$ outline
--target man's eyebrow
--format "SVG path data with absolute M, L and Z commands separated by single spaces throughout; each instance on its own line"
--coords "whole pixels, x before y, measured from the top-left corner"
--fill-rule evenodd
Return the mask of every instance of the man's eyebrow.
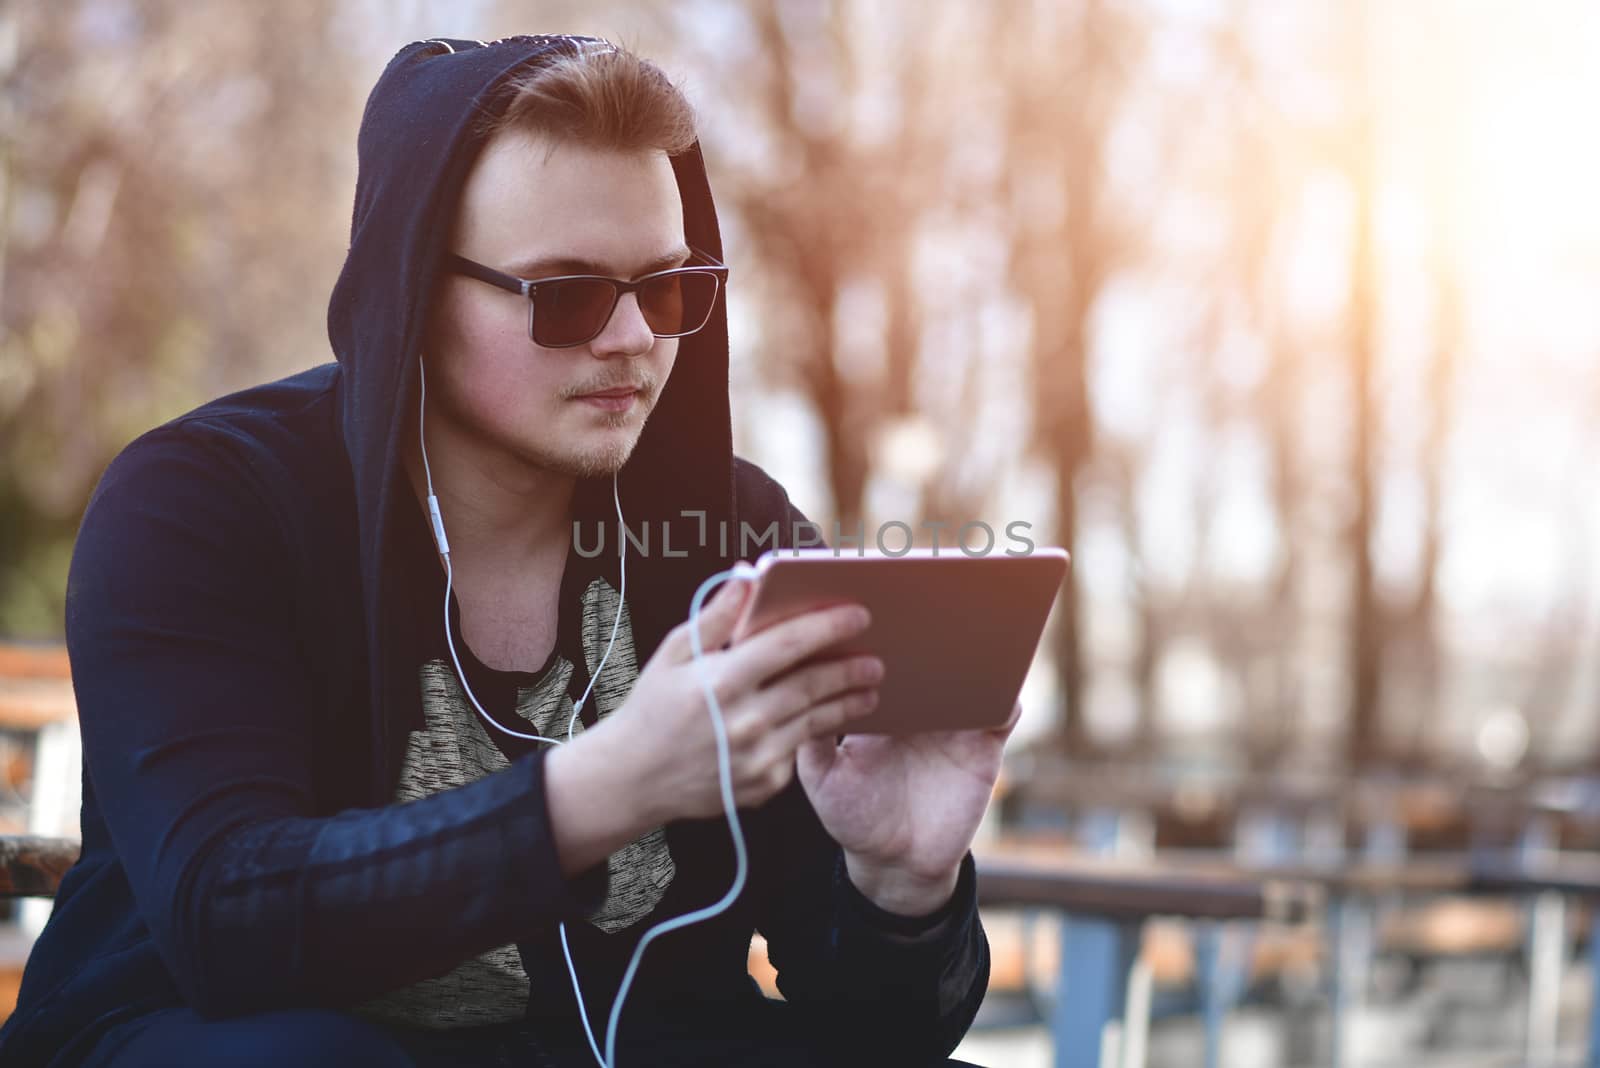
M 656 257 L 643 264 L 631 274 L 614 274 L 609 265 L 576 257 L 564 256 L 543 257 L 515 262 L 505 268 L 506 273 L 525 279 L 533 279 L 570 274 L 588 274 L 631 278 L 683 265 L 690 258 L 690 250 L 685 246 Z

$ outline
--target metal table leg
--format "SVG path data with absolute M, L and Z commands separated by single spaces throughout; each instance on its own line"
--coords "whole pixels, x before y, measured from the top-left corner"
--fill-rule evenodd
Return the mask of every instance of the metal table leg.
M 1587 1068 L 1600 1068 L 1600 901 L 1591 906 L 1589 940 L 1591 988 L 1590 1028 L 1588 1037 Z
M 1371 949 L 1371 912 L 1366 903 L 1353 895 L 1344 894 L 1337 897 L 1330 903 L 1330 987 L 1331 1003 L 1329 1045 L 1331 1068 L 1346 1068 L 1348 1054 L 1347 1031 L 1352 1010 L 1359 1007 L 1363 994 Z
M 1129 979 L 1139 950 L 1140 928 L 1138 924 L 1068 917 L 1062 921 L 1060 974 L 1052 1016 L 1055 1068 L 1135 1068 L 1121 1062 L 1121 1041 L 1108 1041 L 1114 1030 L 1107 1025 L 1117 1022 L 1124 1024 L 1114 1031 L 1124 1031 Z M 1113 1046 L 1118 1047 L 1112 1060 Z
M 1224 980 L 1221 956 L 1221 933 L 1214 922 L 1201 922 L 1195 932 L 1196 968 L 1200 989 L 1204 1042 L 1204 1068 L 1220 1068 L 1220 1039 L 1224 1010 Z
M 1553 1064 L 1556 1056 L 1560 985 L 1565 961 L 1565 903 L 1561 893 L 1546 891 L 1535 896 L 1529 904 L 1530 924 L 1528 947 L 1529 975 L 1529 994 L 1525 1043 L 1525 1059 L 1530 1068 Z

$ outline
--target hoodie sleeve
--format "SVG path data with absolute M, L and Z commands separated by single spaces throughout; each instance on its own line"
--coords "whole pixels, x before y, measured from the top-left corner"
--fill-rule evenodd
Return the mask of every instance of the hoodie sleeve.
M 471 784 L 410 803 L 329 814 L 314 810 L 313 752 L 339 725 L 315 719 L 324 699 L 296 622 L 294 555 L 280 525 L 253 490 L 251 465 L 180 430 L 149 434 L 123 452 L 101 481 L 81 526 L 69 580 L 66 626 L 88 776 L 137 906 L 183 998 L 200 1014 L 218 1016 L 280 1006 L 350 1004 L 435 974 L 556 918 L 580 916 L 604 895 L 604 869 L 569 880 L 561 875 L 545 802 L 542 752 Z
M 785 999 L 807 1017 L 811 1035 L 839 1035 L 838 1062 L 917 1064 L 940 1062 L 961 1042 L 985 994 L 989 977 L 989 950 L 977 908 L 975 868 L 970 851 L 963 860 L 955 893 L 945 906 L 928 917 L 907 917 L 884 911 L 859 892 L 848 878 L 840 845 L 828 836 L 797 779 L 766 807 L 764 870 L 758 879 L 757 921 Z M 778 485 L 752 465 L 741 464 L 740 515 L 762 526 L 778 518 L 781 546 L 791 545 L 796 525 L 808 522 Z

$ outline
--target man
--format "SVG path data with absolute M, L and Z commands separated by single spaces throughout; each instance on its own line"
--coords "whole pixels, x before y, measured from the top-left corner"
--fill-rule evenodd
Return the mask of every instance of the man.
M 83 858 L 65 879 L 0 1045 L 8 1064 L 593 1064 L 634 949 L 656 923 L 712 905 L 735 881 L 713 729 L 685 619 L 693 591 L 741 554 L 737 532 L 803 522 L 778 484 L 731 452 L 720 238 L 687 103 L 654 67 L 601 41 L 521 36 L 491 43 L 434 39 L 405 47 L 387 67 L 365 109 L 352 244 L 328 314 L 336 362 L 211 403 L 137 440 L 109 468 L 83 521 L 68 588 L 68 637 L 85 745 Z M 895 739 L 848 735 L 849 719 L 871 708 L 881 665 L 866 656 L 799 663 L 865 624 L 854 606 L 813 613 L 733 643 L 742 584 L 724 585 L 698 620 L 750 856 L 748 882 L 730 908 L 651 942 L 624 1000 L 615 1064 L 942 1064 L 973 1018 L 989 974 L 968 847 L 993 785 L 1007 729 Z M 655 552 L 581 553 L 573 530 L 626 505 L 628 529 L 656 533 Z M 752 931 L 765 935 L 785 1001 L 763 998 L 745 969 Z

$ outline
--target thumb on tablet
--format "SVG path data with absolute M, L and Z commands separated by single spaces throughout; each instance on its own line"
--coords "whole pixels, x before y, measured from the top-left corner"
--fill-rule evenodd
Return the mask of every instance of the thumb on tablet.
M 1015 703 L 1006 721 L 998 727 L 990 729 L 989 733 L 1002 740 L 1008 738 L 1020 720 L 1023 710 L 1020 698 Z

